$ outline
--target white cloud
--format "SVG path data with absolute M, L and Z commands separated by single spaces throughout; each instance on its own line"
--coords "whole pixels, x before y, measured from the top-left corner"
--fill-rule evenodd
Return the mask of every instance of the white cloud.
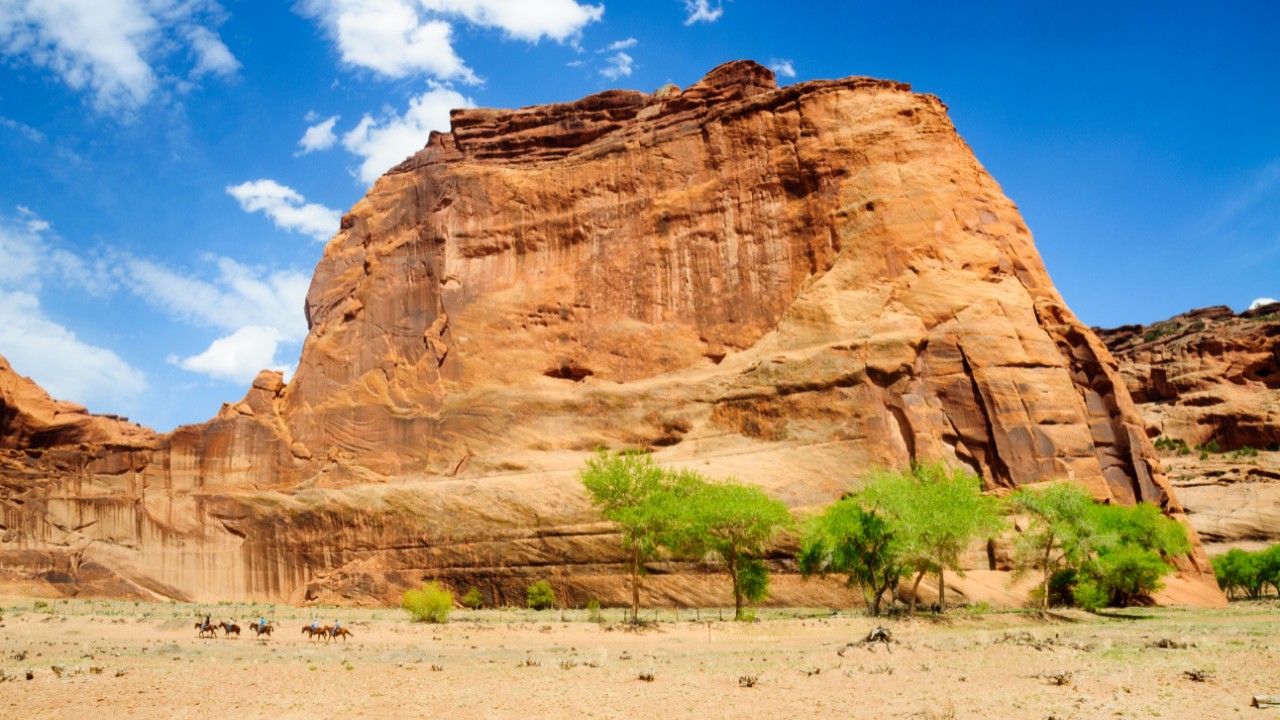
M 414 0 L 304 0 L 299 7 L 305 15 L 320 22 L 336 43 L 342 60 L 346 65 L 368 69 L 392 78 L 400 78 L 417 73 L 425 73 L 439 78 L 474 83 L 479 80 L 455 52 L 452 46 L 452 26 L 443 20 L 422 18 Z
M 51 225 L 27 207 L 19 205 L 17 223 L 10 218 L 0 217 L 0 289 L 7 285 L 30 292 L 39 292 L 46 279 L 56 278 L 94 296 L 102 296 L 115 285 L 108 259 L 91 256 L 88 260 L 58 247 L 44 235 L 51 232 Z
M 28 375 L 54 397 L 73 401 L 100 408 L 126 405 L 146 388 L 143 372 L 133 368 L 111 351 L 80 341 L 74 333 L 46 317 L 37 295 L 47 278 L 56 277 L 89 280 L 89 269 L 80 258 L 53 246 L 45 236 L 51 225 L 25 206 L 18 206 L 18 218 L 0 218 L 0 308 L 0 351 L 19 373 Z
M 339 211 L 314 203 L 306 203 L 304 197 L 293 189 L 268 179 L 261 179 L 226 187 L 226 192 L 236 198 L 244 212 L 263 211 L 278 228 L 308 235 L 318 241 L 326 241 L 337 231 L 340 218 Z
M 230 335 L 214 340 L 208 349 L 202 353 L 183 359 L 170 355 L 168 361 L 184 369 L 240 384 L 249 384 L 262 369 L 279 370 L 288 377 L 294 368 L 279 363 L 276 355 L 283 341 L 277 328 L 262 326 L 245 326 Z
M 166 58 L 185 42 L 195 59 L 194 76 L 210 72 L 225 75 L 233 72 L 239 63 L 208 25 L 215 24 L 222 7 L 212 0 L 0 0 L 0 53 L 50 71 L 73 89 L 91 91 L 95 107 L 102 111 L 129 111 L 147 102 L 162 82 L 151 62 Z
M 336 123 L 340 116 L 336 115 L 308 127 L 298 144 L 301 149 L 295 155 L 303 155 L 316 151 L 328 150 L 337 142 L 337 137 L 333 130 Z M 315 118 L 311 118 L 308 122 L 313 122 Z
M 22 205 L 18 205 L 16 208 L 19 214 L 24 220 L 28 231 L 32 233 L 40 233 L 50 229 L 50 224 L 42 219 L 33 211 Z
M 628 54 L 624 52 L 618 52 L 605 60 L 606 66 L 599 71 L 601 75 L 611 80 L 617 80 L 622 77 L 630 76 L 632 72 L 634 64 L 633 58 Z
M 185 358 L 170 355 L 167 361 L 187 370 L 242 384 L 249 382 L 261 369 L 275 369 L 290 375 L 292 368 L 276 359 L 277 354 L 298 344 L 308 334 L 303 308 L 310 278 L 303 273 L 291 270 L 270 272 L 242 265 L 228 258 L 217 258 L 218 277 L 211 281 L 176 272 L 150 261 L 132 260 L 129 264 L 129 275 L 133 290 L 153 305 L 176 318 L 199 325 L 217 328 L 230 333 L 214 340 L 204 352 Z
M 433 84 L 430 90 L 410 100 L 409 109 L 402 115 L 388 114 L 379 121 L 366 114 L 357 126 L 342 136 L 344 149 L 363 158 L 356 176 L 363 182 L 371 183 L 388 170 L 425 146 L 430 130 L 449 131 L 449 111 L 456 108 L 475 107 L 472 101 L 451 88 Z
M 272 271 L 246 266 L 228 258 L 215 258 L 218 276 L 212 281 L 173 271 L 149 260 L 130 259 L 125 262 L 127 281 L 135 293 L 173 317 L 196 324 L 234 332 L 249 326 L 265 326 L 275 329 L 283 342 L 299 342 L 306 336 L 307 330 L 303 309 L 310 276 L 295 270 Z
M 196 64 L 192 71 L 192 75 L 197 78 L 206 74 L 213 74 L 225 77 L 233 76 L 241 66 L 239 62 L 217 35 L 205 27 L 189 26 L 184 33 L 191 45 L 192 51 L 196 58 Z
M 612 43 L 604 49 L 597 52 L 611 52 L 633 48 L 638 45 L 638 40 L 633 37 L 629 37 L 629 38 Z
M 0 289 L 7 285 L 17 286 L 21 285 L 28 289 L 39 289 L 39 277 L 44 268 L 46 253 L 45 243 L 40 234 L 49 229 L 48 223 L 42 220 L 26 207 L 18 206 L 20 218 L 17 223 L 7 220 L 0 223 Z
M 585 25 L 600 20 L 604 12 L 604 5 L 583 5 L 573 0 L 420 0 L 425 9 L 449 15 L 459 15 L 477 26 L 500 28 L 513 38 L 533 42 L 545 37 L 563 42 L 577 35 Z
M 37 130 L 31 127 L 7 117 L 0 116 L 0 124 L 13 130 L 18 132 L 30 141 L 36 143 L 40 143 L 44 142 L 45 138 L 44 134 Z
M 350 66 L 364 68 L 396 79 L 419 73 L 443 79 L 475 84 L 480 80 L 455 52 L 452 42 L 453 21 L 460 19 L 480 27 L 500 29 L 513 38 L 535 43 L 545 37 L 562 43 L 576 38 L 584 26 L 602 18 L 604 6 L 583 5 L 574 0 L 301 0 L 297 8 L 304 15 L 318 22 L 336 43 L 343 62 Z
M 1280 302 L 1273 298 L 1263 297 L 1254 300 L 1249 306 L 1248 310 L 1253 310 L 1266 305 Z
M 777 75 L 789 78 L 794 78 L 796 74 L 792 60 L 788 59 L 772 59 L 767 67 Z
M 145 375 L 131 366 L 110 350 L 83 342 L 72 332 L 45 317 L 37 297 L 27 292 L 0 290 L 0 345 L 6 358 L 18 373 L 28 376 L 55 398 L 69 400 L 94 408 L 120 407 L 132 404 L 147 387 Z
M 713 9 L 710 4 L 709 0 L 683 0 L 688 16 L 685 21 L 686 26 L 700 22 L 713 23 L 717 21 L 723 14 L 723 7 L 718 1 Z

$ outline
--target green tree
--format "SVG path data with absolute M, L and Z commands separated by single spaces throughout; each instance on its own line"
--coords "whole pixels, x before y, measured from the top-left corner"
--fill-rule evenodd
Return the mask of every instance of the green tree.
M 863 508 L 858 496 L 848 496 L 827 507 L 822 514 L 809 519 L 797 559 L 803 577 L 841 572 L 847 576 L 846 586 L 860 588 L 870 613 L 874 616 L 880 615 L 882 601 L 886 592 L 893 590 L 906 571 L 898 563 L 891 549 L 892 535 L 884 516 Z
M 1259 579 L 1264 585 L 1269 583 L 1279 596 L 1280 594 L 1280 544 L 1276 544 L 1265 550 L 1254 553 L 1257 557 Z
M 664 493 L 652 504 L 657 511 L 672 521 L 664 536 L 664 544 L 682 554 L 698 557 L 712 556 L 721 561 L 732 582 L 735 606 L 735 621 L 742 618 L 745 602 L 759 602 L 768 596 L 768 570 L 760 560 L 778 534 L 794 523 L 785 505 L 758 488 L 743 485 L 734 481 L 708 482 L 692 471 L 681 475 L 679 493 Z
M 1048 610 L 1050 599 L 1050 580 L 1054 573 L 1065 568 L 1075 568 L 1084 560 L 1093 534 L 1089 521 L 1092 499 L 1083 487 L 1066 481 L 1059 481 L 1041 487 L 1021 488 L 1009 498 L 1009 507 L 1014 513 L 1028 516 L 1031 524 L 1015 540 L 1015 578 L 1030 569 L 1039 569 L 1042 574 L 1040 598 L 1042 612 Z
M 1238 598 L 1241 592 L 1251 599 L 1260 598 L 1263 587 L 1257 554 L 1237 548 L 1233 548 L 1225 554 L 1212 558 L 1211 563 L 1220 588 L 1231 598 Z
M 535 610 L 543 610 L 553 608 L 556 602 L 556 597 L 553 589 L 549 581 L 544 579 L 535 582 L 526 589 L 526 601 L 529 608 Z
M 1110 605 L 1124 607 L 1163 588 L 1161 578 L 1173 569 L 1168 559 L 1189 552 L 1191 547 L 1186 530 L 1180 523 L 1164 515 L 1160 508 L 1150 503 L 1139 503 L 1133 506 L 1095 505 L 1090 508 L 1089 523 L 1094 534 L 1095 553 L 1081 565 L 1078 585 L 1094 586 L 1106 596 Z
M 436 581 L 427 582 L 419 589 L 409 589 L 402 595 L 401 606 L 413 616 L 414 620 L 419 622 L 440 623 L 446 622 L 449 614 L 453 607 L 453 593 L 444 588 Z
M 640 584 L 646 562 L 657 558 L 660 550 L 659 539 L 669 520 L 661 513 L 655 500 L 665 493 L 673 492 L 673 474 L 658 466 L 649 454 L 636 451 L 613 453 L 601 448 L 578 475 L 592 501 L 601 511 L 604 517 L 617 525 L 623 546 L 628 555 L 627 564 L 631 587 L 631 622 L 638 622 Z
M 982 493 L 980 479 L 965 469 L 950 469 L 941 464 L 914 464 L 909 473 L 887 471 L 874 474 L 860 494 L 869 507 L 886 515 L 889 520 L 893 537 L 891 549 L 899 564 L 915 573 L 909 612 L 914 613 L 919 586 L 924 576 L 931 573 L 937 576 L 939 609 L 945 611 L 945 571 L 950 569 L 963 576 L 960 557 L 974 540 L 996 534 L 1004 525 L 997 500 Z
M 483 594 L 479 588 L 472 586 L 464 595 L 461 601 L 463 606 L 472 610 L 477 610 L 483 607 L 484 603 L 484 599 Z

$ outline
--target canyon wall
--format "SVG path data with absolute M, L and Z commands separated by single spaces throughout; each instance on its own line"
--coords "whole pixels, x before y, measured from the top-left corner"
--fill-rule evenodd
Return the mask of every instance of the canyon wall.
M 1149 436 L 1161 438 L 1162 460 L 1192 523 L 1212 555 L 1237 547 L 1254 551 L 1280 542 L 1280 303 L 1237 313 L 1224 306 L 1197 309 L 1147 326 L 1133 325 L 1098 331 L 1117 359 L 1123 380 L 1146 422 Z
M 224 406 L 216 419 L 162 436 L 88 440 L 33 454 L 24 428 L 4 445 L 2 583 L 207 600 L 224 598 L 382 603 L 425 577 L 482 589 L 490 602 L 516 601 L 530 580 L 549 577 L 573 600 L 624 598 L 617 538 L 585 500 L 575 473 L 593 447 L 649 447 L 659 461 L 758 484 L 799 511 L 820 507 L 857 485 L 861 471 L 934 459 L 971 467 L 991 491 L 1067 477 L 1103 501 L 1157 503 L 1176 518 L 1183 515 L 1111 353 L 1071 314 L 1052 285 L 1021 216 L 956 132 L 942 102 L 899 83 L 858 77 L 777 87 L 771 72 L 751 62 L 723 64 L 687 90 L 608 91 L 571 103 L 518 109 L 453 111 L 451 133 L 432 133 L 424 149 L 384 175 L 346 215 L 318 265 L 305 303 L 310 332 L 292 380 L 264 371 L 242 401 Z M 650 584 L 647 603 L 725 603 L 729 589 L 699 566 L 662 566 Z M 836 583 L 800 583 L 783 546 L 775 554 L 777 603 L 842 604 L 850 595 Z M 1190 602 L 1222 602 L 1199 545 L 1175 581 Z M 975 553 L 974 568 L 990 571 L 985 553 Z

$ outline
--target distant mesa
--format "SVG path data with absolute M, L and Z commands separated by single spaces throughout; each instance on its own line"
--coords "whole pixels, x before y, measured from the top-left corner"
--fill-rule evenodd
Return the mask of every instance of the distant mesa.
M 836 500 L 865 469 L 936 459 L 973 468 L 993 490 L 1070 477 L 1101 499 L 1123 503 L 1147 500 L 1183 517 L 1124 376 L 1098 336 L 1075 318 L 1051 283 L 1022 218 L 955 131 L 942 102 L 897 82 L 858 77 L 778 87 L 771 71 L 751 61 L 722 64 L 686 90 L 608 91 L 573 102 L 524 108 L 454 110 L 451 133 L 433 133 L 422 150 L 387 172 L 344 217 L 315 271 L 305 306 L 310 329 L 292 381 L 262 374 L 244 397 L 207 422 L 160 435 L 101 417 L 60 424 L 44 399 L 3 370 L 0 585 L 67 594 L 382 604 L 427 578 L 482 590 L 488 603 L 518 603 L 532 580 L 552 578 L 570 602 L 624 598 L 624 564 L 611 529 L 587 503 L 575 474 L 592 448 L 650 448 L 659 461 L 753 482 L 800 510 Z M 723 605 L 725 587 L 696 568 L 675 564 L 647 585 L 646 603 Z M 773 595 L 778 604 L 847 606 L 852 596 L 838 583 L 800 583 L 780 548 Z M 980 548 L 959 597 L 1017 603 L 1004 582 L 1008 556 Z M 1171 586 L 1187 603 L 1223 602 L 1199 545 Z

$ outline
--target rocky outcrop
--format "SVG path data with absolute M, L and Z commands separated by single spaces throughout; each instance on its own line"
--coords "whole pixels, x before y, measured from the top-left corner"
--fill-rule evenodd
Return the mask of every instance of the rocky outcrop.
M 1238 314 L 1224 306 L 1197 309 L 1149 326 L 1133 325 L 1098 332 L 1117 359 L 1126 386 L 1147 423 L 1148 436 L 1162 438 L 1164 460 L 1192 523 L 1213 555 L 1235 547 L 1254 549 L 1280 542 L 1280 424 L 1280 304 L 1271 304 Z
M 1235 450 L 1247 446 L 1257 449 L 1280 445 L 1280 304 L 1274 304 L 1237 314 L 1225 305 L 1195 310 L 1148 326 L 1134 325 L 1098 332 L 1118 360 L 1127 388 L 1147 419 L 1150 434 L 1163 435 L 1196 446 L 1214 441 L 1224 450 Z
M 684 91 L 608 92 L 571 103 L 510 110 L 455 110 L 452 133 L 432 133 L 424 149 L 385 175 L 346 216 L 317 268 L 305 305 L 310 331 L 292 381 L 264 373 L 247 396 L 204 425 L 180 428 L 128 466 L 131 480 L 72 469 L 11 493 L 1 506 L 14 538 L 0 553 L 84 547 L 82 555 L 155 593 L 183 597 L 383 602 L 423 576 L 479 587 L 492 599 L 514 598 L 532 578 L 549 577 L 573 598 L 623 598 L 617 541 L 583 497 L 574 473 L 593 447 L 648 447 L 663 461 L 757 484 L 799 509 L 826 504 L 857 483 L 862 469 L 936 459 L 971 466 L 993 490 L 1067 476 L 1087 486 L 1100 500 L 1157 502 L 1175 517 L 1182 514 L 1109 351 L 1067 308 L 1049 280 L 1021 217 L 954 130 L 941 101 L 898 83 L 858 77 L 777 87 L 769 71 L 753 63 L 729 63 Z M 695 567 L 669 567 L 652 582 L 650 602 L 704 601 L 725 590 Z M 783 547 L 775 559 L 779 602 L 848 602 L 840 587 L 796 582 Z M 1221 600 L 1200 552 L 1185 563 L 1186 580 L 1203 603 Z
M 155 432 L 117 416 L 90 414 L 83 405 L 53 399 L 34 382 L 16 372 L 4 358 L 0 356 L 0 450 L 29 450 L 38 452 L 48 448 L 84 444 L 115 446 L 145 447 L 155 439 Z

